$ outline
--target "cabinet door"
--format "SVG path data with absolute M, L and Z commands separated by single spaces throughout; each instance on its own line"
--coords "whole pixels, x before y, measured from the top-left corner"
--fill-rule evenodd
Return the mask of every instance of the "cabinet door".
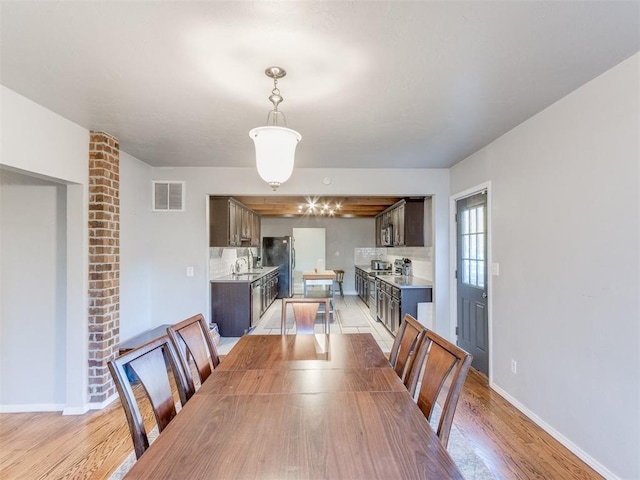
M 260 224 L 261 218 L 255 211 L 252 215 L 252 220 L 251 243 L 252 246 L 260 246 Z
M 376 282 L 377 294 L 377 315 L 380 322 L 386 325 L 387 311 L 386 313 L 387 303 L 387 298 L 386 293 L 383 288 L 381 283 Z
M 239 243 L 239 238 L 237 234 L 239 226 L 238 223 L 238 205 L 230 199 L 228 203 L 229 207 L 229 236 L 228 245 L 233 246 L 237 246 Z
M 399 246 L 405 246 L 405 206 L 403 203 L 394 209 L 395 220 L 394 227 L 394 234 L 395 238 L 394 241 L 394 245 Z

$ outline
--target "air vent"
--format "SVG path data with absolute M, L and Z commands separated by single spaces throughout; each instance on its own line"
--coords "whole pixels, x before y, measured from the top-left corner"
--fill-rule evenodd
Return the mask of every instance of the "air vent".
M 167 182 L 153 181 L 153 211 L 184 211 L 184 190 L 185 186 L 184 182 Z

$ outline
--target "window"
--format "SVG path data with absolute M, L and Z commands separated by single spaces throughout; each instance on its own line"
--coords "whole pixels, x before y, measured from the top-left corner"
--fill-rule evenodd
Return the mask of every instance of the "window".
M 485 258 L 485 240 L 486 236 L 485 227 L 485 205 L 480 205 L 463 211 L 461 216 L 462 264 L 462 282 L 468 285 L 484 289 L 485 285 L 486 259 Z

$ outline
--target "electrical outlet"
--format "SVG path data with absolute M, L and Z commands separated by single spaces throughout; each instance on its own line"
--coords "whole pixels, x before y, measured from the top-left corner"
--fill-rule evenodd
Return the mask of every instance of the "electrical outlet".
M 512 359 L 511 362 L 511 371 L 513 374 L 517 374 L 517 364 L 516 360 Z
M 193 277 L 194 275 L 194 267 L 190 266 L 188 268 L 187 266 L 186 273 L 187 277 Z

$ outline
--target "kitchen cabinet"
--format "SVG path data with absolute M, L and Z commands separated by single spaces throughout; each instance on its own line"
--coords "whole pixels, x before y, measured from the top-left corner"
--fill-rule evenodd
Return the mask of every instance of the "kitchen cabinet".
M 360 299 L 367 304 L 369 300 L 369 281 L 367 272 L 355 266 L 355 285 L 356 291 Z
M 432 288 L 428 287 L 422 287 L 402 288 L 386 281 L 382 277 L 377 277 L 375 283 L 376 287 L 377 307 L 377 320 L 381 322 L 390 332 L 394 337 L 397 333 L 402 319 L 407 313 L 417 319 L 417 303 L 432 302 Z
M 225 282 L 215 283 L 211 282 L 211 298 L 212 322 L 217 323 L 221 337 L 240 337 L 249 331 L 252 325 L 252 315 L 254 315 L 252 307 L 252 282 Z
M 213 322 L 218 324 L 220 335 L 224 337 L 240 337 L 256 326 L 260 318 L 274 301 L 277 295 L 278 268 L 270 268 L 266 273 L 258 272 L 239 277 L 231 275 L 211 281 L 211 317 Z
M 403 199 L 379 214 L 376 218 L 376 246 L 380 247 L 387 246 L 399 247 L 420 246 L 424 246 L 424 199 Z M 391 224 L 392 228 L 393 236 L 391 244 L 386 244 L 383 240 L 382 231 Z
M 231 197 L 212 197 L 209 198 L 209 216 L 210 238 L 210 246 L 215 247 L 220 247 L 233 246 L 237 247 L 244 246 L 260 246 L 260 215 L 249 209 L 241 203 Z
M 278 271 L 277 269 L 270 273 L 262 279 L 263 284 L 262 295 L 262 305 L 261 316 L 268 309 L 275 300 L 277 296 L 278 288 Z

